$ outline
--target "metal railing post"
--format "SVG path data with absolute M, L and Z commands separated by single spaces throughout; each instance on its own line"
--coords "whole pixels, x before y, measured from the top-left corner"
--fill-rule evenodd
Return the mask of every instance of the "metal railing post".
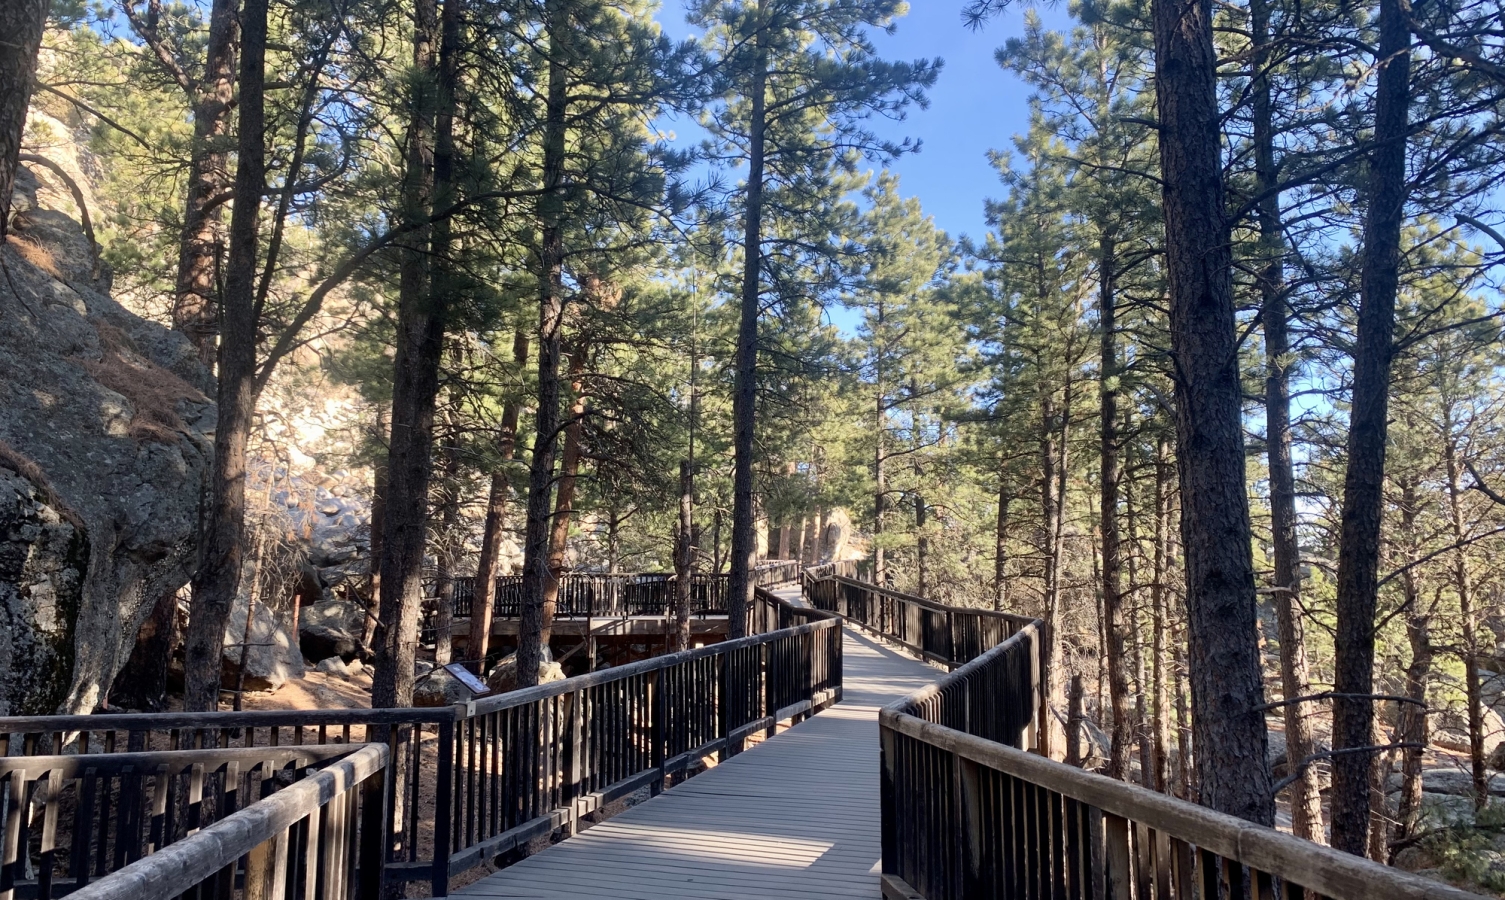
M 450 855 L 452 851 L 452 803 L 454 791 L 454 762 L 457 710 L 451 706 L 451 716 L 438 723 L 438 757 L 436 773 L 436 795 L 431 882 L 432 897 L 445 897 L 448 893 Z M 421 749 L 421 726 L 414 725 L 414 744 Z M 412 773 L 415 781 L 420 777 L 416 770 Z M 416 842 L 417 829 L 412 831 Z M 421 761 L 421 751 L 415 757 Z M 412 814 L 416 818 L 417 811 L 415 807 Z

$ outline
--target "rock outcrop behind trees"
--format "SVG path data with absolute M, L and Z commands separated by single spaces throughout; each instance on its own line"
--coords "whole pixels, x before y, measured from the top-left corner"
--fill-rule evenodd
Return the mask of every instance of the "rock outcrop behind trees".
M 159 598 L 180 588 L 191 575 L 202 490 L 211 461 L 215 406 L 200 390 L 209 378 L 186 339 L 134 315 L 109 297 L 110 280 L 80 226 L 57 209 L 31 173 L 23 171 L 16 189 L 16 222 L 11 239 L 0 250 L 0 507 L 0 713 L 86 712 L 94 708 L 129 656 L 138 629 Z

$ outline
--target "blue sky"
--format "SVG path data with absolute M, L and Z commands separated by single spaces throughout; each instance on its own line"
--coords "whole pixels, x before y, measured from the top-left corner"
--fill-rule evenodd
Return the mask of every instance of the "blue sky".
M 1012 136 L 1027 129 L 1027 87 L 995 64 L 994 50 L 1022 30 L 1024 5 L 1018 4 L 977 32 L 963 26 L 960 13 L 964 0 L 912 0 L 908 14 L 898 21 L 895 35 L 876 34 L 875 45 L 886 58 L 903 59 L 942 57 L 946 64 L 930 96 L 929 109 L 912 109 L 904 122 L 877 122 L 877 130 L 886 137 L 915 137 L 923 140 L 922 152 L 901 158 L 890 167 L 900 175 L 903 195 L 920 197 L 925 211 L 955 239 L 965 233 L 979 239 L 985 232 L 983 200 L 1001 195 L 1001 187 L 987 157 L 988 150 L 1010 148 Z M 692 33 L 684 19 L 680 0 L 666 0 L 659 18 L 667 34 L 679 38 Z M 1036 7 L 1047 27 L 1064 30 L 1071 24 L 1063 3 Z

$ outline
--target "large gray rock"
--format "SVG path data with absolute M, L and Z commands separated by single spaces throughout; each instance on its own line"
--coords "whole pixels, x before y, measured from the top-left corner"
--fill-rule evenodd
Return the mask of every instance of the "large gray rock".
M 36 483 L 17 470 L 29 468 L 0 451 L 0 706 L 8 714 L 46 714 L 59 707 L 69 686 L 73 649 L 71 624 L 77 618 L 88 554 L 81 527 L 65 518 L 67 512 L 54 505 Z M 33 470 L 32 477 L 42 480 Z
M 257 603 L 252 613 L 250 643 L 245 648 L 246 670 L 244 688 L 251 691 L 274 691 L 288 680 L 306 676 L 306 666 L 297 644 L 271 609 L 265 603 Z M 232 690 L 238 684 L 243 638 L 247 625 L 248 599 L 243 591 L 236 599 L 225 627 L 222 667 L 222 685 Z
M 468 701 L 474 695 L 467 687 L 442 667 L 433 669 L 415 680 L 413 688 L 413 706 L 418 707 L 435 707 L 451 705 Z
M 487 676 L 487 685 L 494 692 L 507 692 L 518 689 L 517 666 L 517 655 L 513 653 L 502 658 Z M 540 663 L 538 673 L 538 684 L 545 684 L 566 679 L 561 664 L 552 660 L 551 656 L 546 649 L 544 658 Z
M 0 251 L 7 275 L 0 279 L 0 442 L 7 447 L 7 489 L 0 493 L 0 533 L 11 546 L 12 564 L 0 576 L 6 621 L 0 641 L 0 712 L 90 712 L 128 658 L 136 633 L 158 599 L 187 582 L 193 564 L 201 495 L 211 461 L 215 408 L 201 391 L 209 379 L 190 343 L 167 329 L 133 315 L 109 297 L 110 273 L 96 265 L 80 228 L 63 214 L 37 203 L 38 180 L 24 169 L 16 184 L 16 231 Z M 19 546 L 31 546 L 33 554 L 17 572 L 14 560 Z M 6 687 L 22 680 L 28 686 L 16 692 Z M 75 586 L 68 571 L 82 573 Z
M 1285 777 L 1288 773 L 1288 750 L 1285 732 L 1282 728 L 1272 728 L 1268 731 L 1267 750 L 1267 762 L 1273 774 L 1278 778 Z M 1313 752 L 1319 754 L 1330 753 L 1330 748 L 1324 740 L 1313 739 Z M 1328 780 L 1323 767 L 1318 765 L 1319 781 L 1325 785 Z
M 300 613 L 298 625 L 299 644 L 304 658 L 320 661 L 336 655 L 348 662 L 358 654 L 366 610 L 359 603 L 336 599 L 323 601 L 303 608 Z

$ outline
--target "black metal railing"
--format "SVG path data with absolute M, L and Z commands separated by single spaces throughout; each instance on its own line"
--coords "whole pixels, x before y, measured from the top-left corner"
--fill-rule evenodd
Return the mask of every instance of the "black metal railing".
M 559 619 L 590 618 L 618 618 L 628 616 L 664 616 L 672 614 L 676 599 L 678 578 L 671 573 L 567 573 L 561 575 L 555 617 Z M 700 617 L 726 614 L 726 574 L 697 573 L 692 576 L 692 614 Z M 498 576 L 493 583 L 493 615 L 497 618 L 517 618 L 521 615 L 523 575 Z M 754 584 L 760 587 L 799 582 L 802 569 L 798 561 L 767 561 L 754 569 Z M 463 618 L 473 615 L 475 596 L 475 577 L 451 578 L 453 616 Z
M 1468 892 L 1327 848 L 1174 798 L 1053 761 L 1037 753 L 1046 723 L 1047 674 L 1042 667 L 1048 635 L 1039 620 L 940 604 L 860 582 L 832 571 L 806 573 L 806 598 L 953 670 L 932 685 L 880 710 L 882 887 L 884 898 L 938 900 L 985 897 L 1205 900 L 1212 898 L 1332 898 L 1336 900 L 1483 900 Z
M 945 605 L 842 575 L 810 573 L 806 575 L 805 594 L 809 602 L 817 608 L 838 613 L 850 621 L 877 633 L 926 659 L 952 668 L 965 664 L 1002 643 L 1037 620 L 990 610 Z
M 453 798 L 449 836 L 450 872 L 455 874 L 557 828 L 572 829 L 579 817 L 629 793 L 645 788 L 656 793 L 694 762 L 713 754 L 735 754 L 754 733 L 770 731 L 778 721 L 802 718 L 838 701 L 841 695 L 841 631 L 839 618 L 816 611 L 792 607 L 760 590 L 754 621 L 780 626 L 752 636 L 667 655 L 558 682 L 474 701 L 454 732 L 451 775 L 443 777 Z
M 388 883 L 427 882 L 433 896 L 445 896 L 451 876 L 493 858 L 523 838 L 573 826 L 579 816 L 637 787 L 659 788 L 694 761 L 712 753 L 735 753 L 754 732 L 819 711 L 841 694 L 841 621 L 832 614 L 795 606 L 760 588 L 748 620 L 752 636 L 462 705 L 423 709 L 272 711 L 0 718 L 0 880 L 0 899 L 58 897 L 77 886 L 80 876 L 106 877 L 245 809 L 247 799 L 292 783 L 296 773 L 340 757 L 357 744 L 383 744 L 387 798 L 383 833 L 383 876 Z

